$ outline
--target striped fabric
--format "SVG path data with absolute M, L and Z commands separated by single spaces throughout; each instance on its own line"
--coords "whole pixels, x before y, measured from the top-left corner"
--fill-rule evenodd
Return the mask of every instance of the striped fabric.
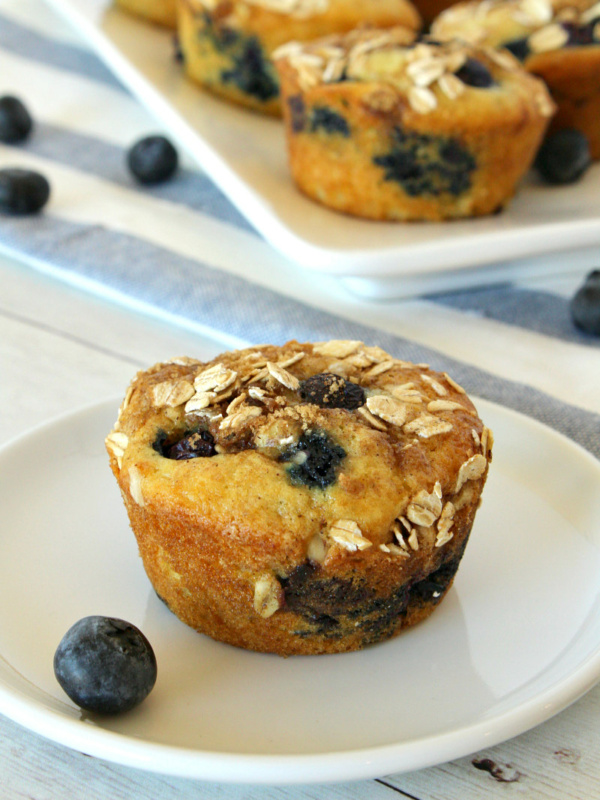
M 358 339 L 380 345 L 398 357 L 426 363 L 450 373 L 472 393 L 532 416 L 566 435 L 600 458 L 600 339 L 580 333 L 570 321 L 569 300 L 586 272 L 564 260 L 564 275 L 445 294 L 434 293 L 416 298 L 383 302 L 356 298 L 337 279 L 304 270 L 273 250 L 197 167 L 187 163 L 172 182 L 153 188 L 138 187 L 125 168 L 126 149 L 139 137 L 162 130 L 160 125 L 119 82 L 82 39 L 41 0 L 0 0 L 0 93 L 21 96 L 36 120 L 35 134 L 19 146 L 0 145 L 0 166 L 30 167 L 45 173 L 54 189 L 45 213 L 35 217 L 0 217 L 0 248 L 33 267 L 60 279 L 187 328 L 210 333 L 222 347 L 287 340 Z

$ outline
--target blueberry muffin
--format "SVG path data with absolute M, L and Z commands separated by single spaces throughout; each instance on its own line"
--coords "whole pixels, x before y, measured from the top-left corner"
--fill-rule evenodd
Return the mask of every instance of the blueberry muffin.
M 419 15 L 409 0 L 273 0 L 179 0 L 179 39 L 187 74 L 206 89 L 229 100 L 268 114 L 280 115 L 279 80 L 270 56 L 277 47 L 290 40 L 303 41 L 365 25 L 377 28 L 404 25 L 416 31 L 422 25 Z
M 361 217 L 392 220 L 440 220 L 491 214 L 505 207 L 532 163 L 554 107 L 543 83 L 524 71 L 512 56 L 454 41 L 441 43 L 425 39 L 410 43 L 401 29 L 378 32 L 357 32 L 304 44 L 291 43 L 274 53 L 280 76 L 291 173 L 298 187 L 311 198 L 334 209 Z
M 206 635 L 243 648 L 283 655 L 349 652 L 392 637 L 431 615 L 451 586 L 469 537 L 491 459 L 492 438 L 463 389 L 446 374 L 391 357 L 380 348 L 355 341 L 336 341 L 256 347 L 223 354 L 207 363 L 185 358 L 159 364 L 136 375 L 121 406 L 117 422 L 106 441 L 112 469 L 119 485 L 147 574 L 158 595 L 181 620 Z
M 461 3 L 442 13 L 432 26 L 432 34 L 439 38 L 461 37 L 484 45 L 508 49 L 522 62 L 525 69 L 545 81 L 557 106 L 557 111 L 551 123 L 551 130 L 570 129 L 581 130 L 588 139 L 592 158 L 600 159 L 600 4 L 594 0 L 488 0 L 480 2 Z
M 116 4 L 123 9 L 143 19 L 174 29 L 176 26 L 176 0 L 116 0 Z

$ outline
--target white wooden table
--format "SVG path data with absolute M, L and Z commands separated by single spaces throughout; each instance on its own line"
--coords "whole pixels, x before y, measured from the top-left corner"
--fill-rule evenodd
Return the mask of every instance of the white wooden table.
M 427 800 L 515 797 L 590 800 L 600 799 L 600 684 L 567 710 L 537 728 L 506 743 L 452 762 L 414 773 L 343 785 L 278 787 L 225 786 L 157 775 L 105 762 L 74 752 L 29 732 L 8 719 L 0 717 L 0 799 L 5 800 L 32 798 L 36 800 L 159 798 L 271 798 L 279 800 L 286 798 L 392 798 L 396 795 Z M 215 343 L 102 301 L 43 276 L 15 262 L 0 257 L 0 444 L 41 422 L 85 404 L 119 395 L 136 369 L 176 354 L 193 354 L 199 357 L 215 355 Z

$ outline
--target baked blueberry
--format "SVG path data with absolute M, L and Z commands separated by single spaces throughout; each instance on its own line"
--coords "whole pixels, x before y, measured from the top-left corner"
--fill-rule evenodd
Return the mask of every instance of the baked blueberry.
M 302 400 L 326 408 L 343 408 L 349 410 L 353 410 L 365 404 L 365 393 L 361 386 L 332 373 L 320 373 L 301 382 L 299 392 Z
M 327 134 L 338 134 L 346 137 L 350 137 L 350 128 L 347 121 L 343 116 L 331 109 L 325 106 L 317 106 L 313 108 L 311 115 L 311 131 L 315 132 L 320 130 Z
M 585 281 L 575 294 L 571 302 L 571 312 L 572 318 L 576 326 L 587 333 L 600 336 L 600 270 L 594 270 L 587 276 Z
M 273 71 L 259 41 L 256 37 L 243 37 L 239 35 L 230 53 L 233 63 L 233 68 L 222 71 L 221 78 L 226 83 L 233 83 L 243 92 L 252 96 L 263 102 L 271 99 L 277 96 L 279 92 L 278 84 Z
M 296 445 L 285 451 L 281 456 L 281 460 L 290 464 L 287 471 L 292 483 L 305 485 L 311 488 L 324 488 L 335 483 L 337 476 L 337 469 L 346 455 L 344 449 L 335 443 L 325 431 L 307 430 L 299 439 Z
M 186 460 L 201 457 L 209 457 L 215 455 L 214 437 L 207 431 L 189 433 L 177 442 L 168 447 L 165 453 L 166 457 L 177 460 Z
M 67 695 L 82 709 L 102 714 L 116 714 L 130 710 L 143 701 L 153 688 L 157 675 L 157 666 L 154 652 L 148 640 L 138 628 L 124 620 L 102 616 L 88 616 L 75 623 L 62 638 L 54 657 L 54 670 L 56 678 Z
M 9 143 L 16 143 L 25 140 L 29 135 L 32 129 L 33 125 L 32 119 L 27 109 L 20 99 L 13 96 L 7 95 L 0 98 L 0 142 Z
M 446 192 L 456 197 L 471 187 L 471 174 L 477 166 L 472 155 L 457 139 L 405 131 L 400 128 L 395 128 L 393 134 L 394 145 L 392 150 L 386 154 L 374 157 L 373 162 L 385 170 L 385 181 L 397 181 L 409 196 L 437 196 Z
M 488 68 L 480 61 L 474 58 L 469 57 L 460 69 L 456 71 L 455 75 L 465 84 L 477 88 L 490 88 L 495 82 Z
M 46 204 L 50 195 L 50 185 L 46 178 L 38 172 L 17 168 L 6 168 L 0 170 L 0 212 L 19 215 L 25 215 L 39 212 Z
M 301 95 L 295 95 L 288 98 L 287 102 L 290 112 L 291 128 L 294 133 L 298 133 L 304 130 L 306 122 L 306 109 L 304 101 Z
M 519 61 L 524 62 L 530 53 L 529 45 L 527 36 L 522 38 L 515 39 L 505 43 L 503 47 L 513 54 Z
M 581 131 L 574 129 L 563 129 L 548 135 L 542 144 L 536 158 L 535 165 L 542 178 L 550 184 L 568 184 L 576 182 L 584 174 L 591 164 L 591 158 L 589 144 L 587 138 Z
M 173 176 L 178 166 L 178 153 L 172 144 L 165 136 L 153 135 L 144 138 L 135 143 L 127 153 L 127 164 L 133 175 L 143 184 L 154 184 L 164 182 Z
M 596 43 L 595 31 L 596 25 L 600 20 L 599 16 L 582 25 L 577 25 L 573 23 L 563 22 L 562 26 L 569 36 L 566 46 L 579 46 L 592 45 Z

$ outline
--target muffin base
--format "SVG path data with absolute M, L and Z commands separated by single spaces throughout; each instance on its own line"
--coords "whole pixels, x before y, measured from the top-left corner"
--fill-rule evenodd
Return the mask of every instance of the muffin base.
M 307 559 L 279 580 L 284 601 L 277 613 L 265 619 L 253 611 L 254 583 L 239 568 L 239 548 L 220 532 L 195 529 L 189 517 L 153 512 L 125 498 L 125 502 L 146 573 L 157 595 L 179 619 L 197 631 L 217 640 L 242 648 L 284 656 L 350 652 L 393 638 L 429 617 L 447 594 L 452 585 L 468 541 L 476 510 L 476 503 L 466 503 L 456 515 L 454 539 L 440 552 L 431 572 L 417 574 L 399 584 L 394 582 L 393 572 L 374 577 L 360 569 L 353 572 L 351 558 L 342 572 L 328 569 Z M 189 558 L 190 540 L 194 541 L 194 561 Z

